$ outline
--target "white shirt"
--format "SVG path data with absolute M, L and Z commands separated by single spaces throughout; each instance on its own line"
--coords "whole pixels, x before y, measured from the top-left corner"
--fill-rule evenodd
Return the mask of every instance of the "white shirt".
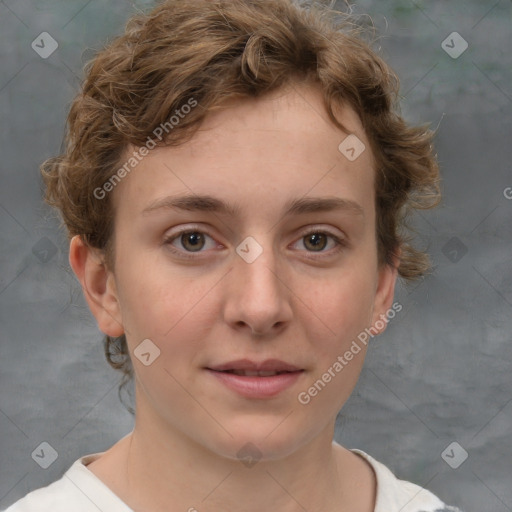
M 75 461 L 62 478 L 45 487 L 34 490 L 8 508 L 5 512 L 134 512 L 93 473 L 86 466 L 101 456 L 104 452 L 92 454 L 86 455 Z M 377 483 L 377 494 L 374 512 L 461 512 L 459 509 L 445 505 L 441 500 L 429 491 L 417 485 L 407 481 L 397 479 L 387 467 L 363 451 L 356 449 L 350 450 L 366 459 L 375 471 Z

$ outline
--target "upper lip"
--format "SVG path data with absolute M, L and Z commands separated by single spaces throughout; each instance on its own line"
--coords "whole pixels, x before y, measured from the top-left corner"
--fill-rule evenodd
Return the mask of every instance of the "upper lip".
M 208 369 L 216 371 L 238 370 L 261 371 L 291 372 L 298 371 L 302 369 L 278 359 L 268 359 L 261 362 L 257 362 L 245 359 L 231 361 L 223 364 L 208 367 Z

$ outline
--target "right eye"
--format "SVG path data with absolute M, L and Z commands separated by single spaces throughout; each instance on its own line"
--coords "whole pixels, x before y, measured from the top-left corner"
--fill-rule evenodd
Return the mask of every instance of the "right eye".
M 185 228 L 165 238 L 164 244 L 167 245 L 172 252 L 186 258 L 193 258 L 192 253 L 206 252 L 201 250 L 205 247 L 206 241 L 206 237 L 210 238 L 213 241 L 212 237 L 206 233 L 198 229 L 192 228 Z M 184 250 L 176 248 L 178 243 Z M 212 246 L 215 247 L 217 243 L 213 243 Z

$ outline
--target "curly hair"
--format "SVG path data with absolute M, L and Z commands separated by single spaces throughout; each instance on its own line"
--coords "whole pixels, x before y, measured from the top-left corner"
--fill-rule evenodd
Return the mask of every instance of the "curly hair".
M 301 3 L 290 0 L 164 0 L 148 13 L 138 13 L 129 20 L 123 33 L 108 44 L 85 66 L 85 77 L 81 90 L 70 105 L 63 154 L 46 160 L 41 166 L 46 192 L 45 201 L 59 209 L 70 237 L 80 235 L 86 244 L 103 252 L 107 266 L 114 270 L 112 239 L 114 214 L 110 195 L 94 193 L 113 178 L 129 145 L 140 147 L 152 139 L 158 127 L 167 124 L 170 117 L 193 97 L 198 104 L 158 141 L 157 145 L 179 145 L 189 140 L 209 113 L 221 109 L 226 101 L 235 98 L 255 98 L 289 84 L 305 81 L 320 85 L 326 110 L 333 124 L 343 130 L 333 111 L 334 106 L 348 104 L 359 115 L 375 157 L 376 235 L 379 264 L 393 264 L 393 257 L 401 250 L 398 275 L 409 282 L 423 276 L 432 269 L 428 255 L 412 246 L 411 228 L 406 222 L 412 210 L 432 208 L 440 203 L 439 170 L 432 144 L 434 133 L 426 125 L 410 126 L 401 116 L 399 106 L 399 78 L 372 49 L 372 42 L 365 39 L 365 29 L 348 15 L 316 1 Z M 105 354 L 110 365 L 123 372 L 123 387 L 134 375 L 124 335 L 118 338 L 105 337 Z

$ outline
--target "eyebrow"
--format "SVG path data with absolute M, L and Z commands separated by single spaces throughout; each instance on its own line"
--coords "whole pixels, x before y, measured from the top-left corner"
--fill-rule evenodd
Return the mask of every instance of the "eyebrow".
M 214 212 L 235 217 L 240 214 L 240 208 L 239 204 L 229 204 L 219 199 L 209 195 L 183 195 L 179 196 L 169 196 L 155 200 L 146 207 L 142 212 L 143 215 L 149 214 L 159 210 L 176 209 L 191 211 Z M 312 213 L 335 211 L 345 211 L 352 214 L 364 216 L 364 210 L 361 205 L 354 201 L 347 199 L 336 197 L 304 197 L 288 201 L 285 205 L 284 210 L 284 215 L 296 215 Z

